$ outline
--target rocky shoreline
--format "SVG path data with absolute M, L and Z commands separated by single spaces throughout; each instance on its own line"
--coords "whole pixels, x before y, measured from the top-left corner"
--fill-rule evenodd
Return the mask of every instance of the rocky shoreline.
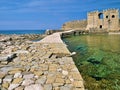
M 84 90 L 83 81 L 83 80 L 79 72 L 74 63 L 72 58 L 67 56 L 66 52 L 69 52 L 65 49 L 67 48 L 61 43 L 42 43 L 30 41 L 33 40 L 36 38 L 42 38 L 38 35 L 0 35 L 0 89 L 3 90 Z M 62 51 L 61 49 L 62 47 Z

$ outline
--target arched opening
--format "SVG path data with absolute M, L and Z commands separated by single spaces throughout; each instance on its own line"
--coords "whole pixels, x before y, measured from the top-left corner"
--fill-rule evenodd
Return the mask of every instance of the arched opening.
M 112 15 L 112 18 L 115 18 L 115 15 Z
M 99 13 L 98 15 L 99 19 L 103 19 L 103 13 Z
M 100 29 L 102 29 L 102 25 L 100 25 Z

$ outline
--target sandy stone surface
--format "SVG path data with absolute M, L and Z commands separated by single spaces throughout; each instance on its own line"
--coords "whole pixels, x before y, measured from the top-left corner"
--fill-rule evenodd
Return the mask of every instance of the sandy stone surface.
M 73 61 L 72 57 L 69 57 L 70 53 L 66 46 L 60 39 L 60 35 L 58 33 L 51 36 L 49 36 L 39 42 L 32 42 L 28 40 L 24 39 L 21 39 L 21 37 L 17 37 L 17 39 L 11 39 L 6 41 L 2 39 L 0 42 L 1 46 L 0 56 L 3 56 L 3 54 L 6 58 L 9 54 L 15 54 L 16 56 L 9 59 L 4 60 L 6 61 L 0 60 L 0 89 L 3 90 L 48 90 L 84 90 L 83 81 L 83 80 L 80 74 Z M 8 43 L 9 42 L 12 44 L 7 45 Z M 3 62 L 7 62 L 8 63 L 3 63 Z M 54 40 L 51 39 L 55 38 L 54 39 Z

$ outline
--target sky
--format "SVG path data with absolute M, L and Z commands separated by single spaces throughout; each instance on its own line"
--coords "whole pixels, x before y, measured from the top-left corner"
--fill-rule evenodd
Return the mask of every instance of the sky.
M 62 25 L 66 22 L 74 20 L 79 20 L 86 19 L 87 17 L 87 12 L 93 11 L 96 10 L 100 10 L 111 8 L 115 8 L 120 9 L 120 0 L 0 0 L 0 30 L 33 30 L 50 29 L 60 29 Z

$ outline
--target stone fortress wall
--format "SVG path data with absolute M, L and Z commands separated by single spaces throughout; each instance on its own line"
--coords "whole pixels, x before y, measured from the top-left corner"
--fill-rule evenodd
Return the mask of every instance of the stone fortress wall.
M 67 30 L 72 29 L 79 30 L 83 29 L 81 30 L 100 30 L 104 31 L 102 30 L 111 31 L 120 31 L 120 25 L 119 10 L 117 9 L 106 9 L 108 10 L 104 10 L 100 12 L 99 11 L 89 12 L 88 12 L 87 16 L 87 20 L 80 20 L 68 22 L 64 24 L 63 23 L 62 30 Z
M 117 9 L 110 9 L 106 10 L 101 11 L 103 12 L 96 11 L 88 13 L 87 18 L 88 16 L 87 20 L 88 24 L 87 26 L 87 30 L 91 29 L 89 28 L 103 29 L 112 31 L 119 30 L 119 10 Z
M 87 20 L 78 20 L 74 21 L 66 22 L 64 25 L 63 23 L 62 30 L 72 30 L 70 29 L 82 30 L 86 29 L 87 24 Z

